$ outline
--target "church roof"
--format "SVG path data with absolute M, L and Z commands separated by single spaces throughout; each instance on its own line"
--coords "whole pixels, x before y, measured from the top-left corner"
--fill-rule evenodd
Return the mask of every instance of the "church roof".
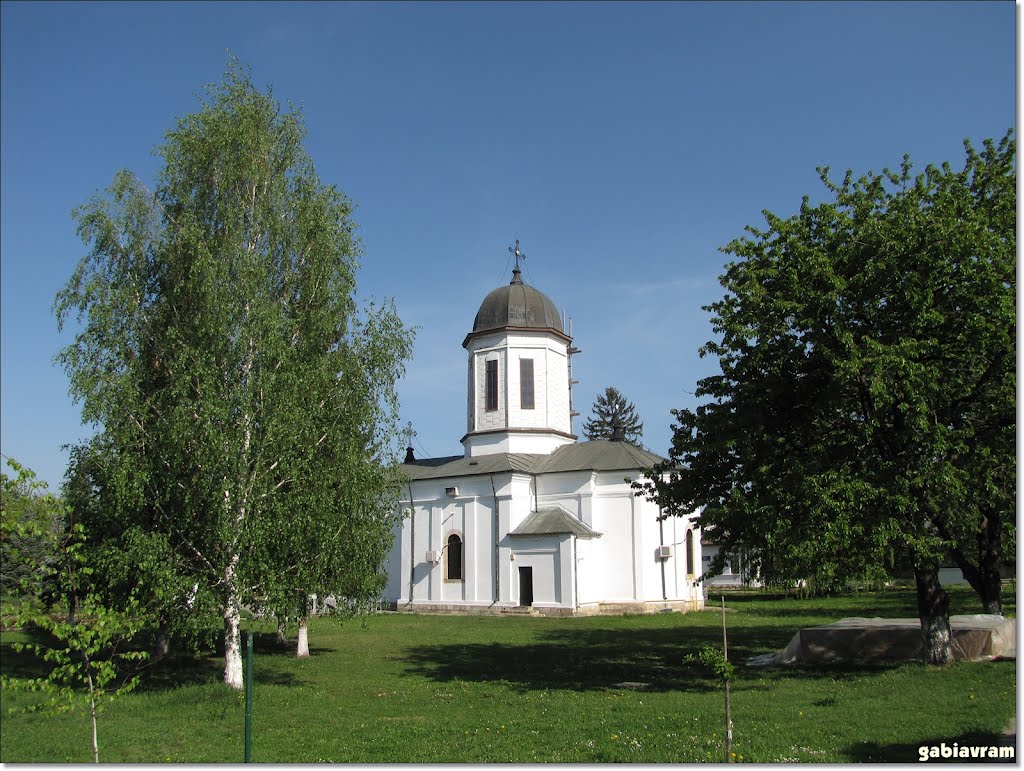
M 496 288 L 485 297 L 475 317 L 472 332 L 467 336 L 466 341 L 478 334 L 507 328 L 520 329 L 532 329 L 552 331 L 565 337 L 560 315 L 553 301 L 537 289 L 524 283 L 518 267 L 513 272 L 513 278 L 509 285 Z
M 460 455 L 433 459 L 418 460 L 403 465 L 403 469 L 410 480 L 436 479 L 516 471 L 535 474 L 567 472 L 584 470 L 601 471 L 635 471 L 651 467 L 665 459 L 657 455 L 627 442 L 604 440 L 593 440 L 585 442 L 563 445 L 550 454 L 520 454 L 498 453 L 466 457 Z
M 605 471 L 634 470 L 649 468 L 665 459 L 626 441 L 592 440 L 584 442 L 563 445 L 549 455 L 541 456 L 541 460 L 533 469 L 533 473 L 552 473 L 583 470 Z
M 521 524 L 508 534 L 512 536 L 527 536 L 557 534 L 570 534 L 585 538 L 600 537 L 601 533 L 595 531 L 558 504 L 547 507 L 543 507 L 529 514 Z
M 530 473 L 537 460 L 545 456 L 526 454 L 495 453 L 466 458 L 462 455 L 431 459 L 417 460 L 410 463 L 403 464 L 402 468 L 410 480 L 431 479 L 489 474 L 513 471 L 520 471 Z

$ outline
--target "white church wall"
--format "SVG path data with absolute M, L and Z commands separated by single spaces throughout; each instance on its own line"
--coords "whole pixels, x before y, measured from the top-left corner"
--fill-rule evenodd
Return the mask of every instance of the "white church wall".
M 397 603 L 401 597 L 401 587 L 403 538 L 406 528 L 401 524 L 397 526 L 392 544 L 385 562 L 386 586 L 380 598 L 386 603 Z M 399 514 L 407 509 L 398 505 L 397 509 Z
M 534 607 L 558 607 L 571 603 L 571 591 L 566 584 L 571 575 L 569 561 L 563 558 L 570 536 L 555 536 L 516 537 L 512 539 L 510 566 L 512 567 L 510 588 L 511 592 L 510 600 L 515 604 L 520 604 L 522 600 L 520 581 L 520 568 L 532 568 L 533 602 Z
M 508 363 L 507 351 L 504 347 L 496 349 L 486 348 L 478 348 L 474 352 L 476 379 L 475 403 L 476 421 L 476 430 L 481 431 L 503 428 L 507 426 L 507 407 L 508 395 L 506 385 L 506 375 Z M 486 361 L 498 361 L 498 372 L 497 385 L 498 389 L 496 410 L 488 410 L 486 404 Z
M 603 535 L 593 542 L 593 559 L 603 567 L 597 576 L 593 576 L 595 585 L 603 602 L 627 602 L 636 599 L 636 590 L 633 557 L 636 547 L 631 499 L 628 495 L 615 495 L 595 494 L 591 501 L 593 512 L 593 528 Z
M 549 428 L 567 433 L 571 430 L 568 401 L 568 387 L 567 344 L 544 333 L 517 332 L 508 335 L 506 342 L 508 347 L 510 363 L 508 371 L 509 411 L 509 425 L 514 427 L 533 428 Z M 520 359 L 534 359 L 534 385 L 535 405 L 533 409 L 522 409 L 519 402 L 520 386 Z
M 414 520 L 406 518 L 396 536 L 396 546 L 392 548 L 387 568 L 388 584 L 384 594 L 385 598 L 399 603 L 408 602 L 410 568 L 413 572 L 413 602 L 443 603 L 458 602 L 491 604 L 493 597 L 494 538 L 493 509 L 493 495 L 489 477 L 450 480 L 422 480 L 411 485 L 414 505 Z M 463 581 L 445 580 L 445 546 L 451 533 L 459 533 L 463 542 Z M 437 564 L 426 563 L 427 551 L 437 552 L 441 558 Z M 446 487 L 458 488 L 458 497 L 448 497 Z M 400 501 L 400 509 L 409 510 L 409 500 Z M 502 480 L 496 478 L 496 487 L 502 486 Z M 410 543 L 414 534 L 415 544 Z
M 602 539 L 598 538 L 576 540 L 576 569 L 577 575 L 575 580 L 578 604 L 584 606 L 601 601 L 601 575 L 604 570 L 599 558 L 600 552 L 595 545 Z
M 659 533 L 656 506 L 632 491 L 622 472 L 596 472 L 585 470 L 537 476 L 514 472 L 495 474 L 493 491 L 489 475 L 451 479 L 423 480 L 411 483 L 416 520 L 405 519 L 388 558 L 386 599 L 408 604 L 410 567 L 413 575 L 413 604 L 448 608 L 495 608 L 495 566 L 498 574 L 499 608 L 518 605 L 519 566 L 534 567 L 534 600 L 537 607 L 571 609 L 578 602 L 583 612 L 593 612 L 594 605 L 603 604 L 691 600 L 694 589 L 685 572 L 685 535 L 690 519 L 668 518 Z M 529 538 L 508 536 L 537 506 L 559 505 L 601 534 L 599 538 L 574 540 L 570 535 Z M 463 543 L 463 581 L 445 580 L 445 547 L 452 532 L 460 535 Z M 656 548 L 663 543 L 674 546 L 673 556 L 662 562 L 656 558 Z M 498 531 L 502 536 L 495 550 L 495 492 L 500 512 Z M 426 562 L 427 551 L 439 553 L 437 565 Z M 694 529 L 694 546 L 699 566 L 699 531 Z M 445 493 L 452 486 L 458 489 L 454 497 Z M 399 503 L 407 511 L 408 500 Z M 415 530 L 415 546 L 409 542 Z

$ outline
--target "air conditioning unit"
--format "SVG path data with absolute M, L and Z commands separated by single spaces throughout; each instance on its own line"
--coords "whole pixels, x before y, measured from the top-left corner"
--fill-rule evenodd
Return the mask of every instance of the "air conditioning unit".
M 662 545 L 657 548 L 657 553 L 656 555 L 658 559 L 667 559 L 673 556 L 673 545 Z
M 440 560 L 440 556 L 438 552 L 432 550 L 426 552 L 426 561 L 433 564 L 437 564 Z
M 458 496 L 459 492 L 457 487 L 446 487 L 445 490 L 447 497 L 453 498 Z

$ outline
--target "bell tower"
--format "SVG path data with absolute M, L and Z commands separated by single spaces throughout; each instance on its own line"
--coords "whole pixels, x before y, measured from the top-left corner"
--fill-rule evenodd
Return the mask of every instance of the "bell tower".
M 575 442 L 577 437 L 571 433 L 570 374 L 571 337 L 565 333 L 557 308 L 547 296 L 523 282 L 518 261 L 525 258 L 516 240 L 515 249 L 508 247 L 516 259 L 511 282 L 490 292 L 484 299 L 476 315 L 472 330 L 462 342 L 468 353 L 467 393 L 467 433 L 462 439 L 467 457 L 495 453 L 549 453 L 562 445 Z

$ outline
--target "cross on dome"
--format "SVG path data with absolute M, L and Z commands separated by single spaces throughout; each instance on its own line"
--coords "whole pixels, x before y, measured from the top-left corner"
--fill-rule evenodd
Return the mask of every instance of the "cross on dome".
M 519 240 L 516 238 L 514 248 L 511 246 L 508 247 L 509 252 L 513 254 L 515 258 L 515 264 L 513 272 L 513 279 L 512 283 L 522 283 L 521 276 L 521 272 L 519 266 L 520 257 L 525 260 L 526 256 L 519 248 Z

